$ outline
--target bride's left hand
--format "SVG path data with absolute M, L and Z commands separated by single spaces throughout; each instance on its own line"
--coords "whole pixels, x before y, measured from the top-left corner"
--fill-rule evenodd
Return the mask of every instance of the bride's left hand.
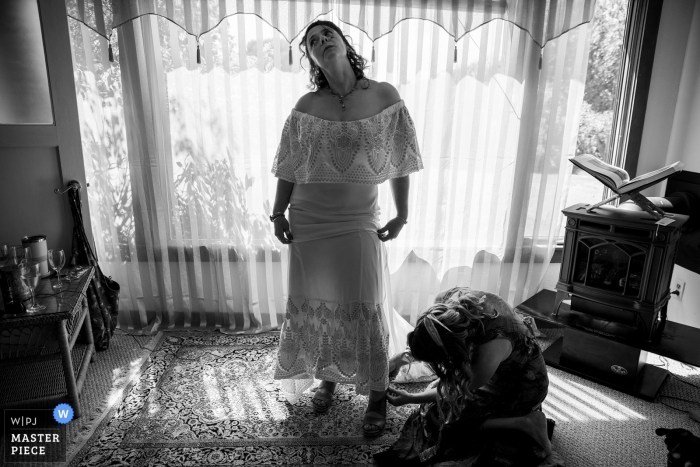
M 384 242 L 390 240 L 397 238 L 399 234 L 405 225 L 404 221 L 396 217 L 388 222 L 385 226 L 378 230 L 379 239 Z

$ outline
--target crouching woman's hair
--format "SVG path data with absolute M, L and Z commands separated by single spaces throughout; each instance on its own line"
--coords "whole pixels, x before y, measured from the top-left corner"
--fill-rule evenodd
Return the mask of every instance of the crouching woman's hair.
M 408 334 L 407 340 L 413 357 L 428 364 L 439 378 L 437 389 L 441 400 L 447 403 L 449 410 L 446 420 L 456 420 L 465 407 L 467 401 L 473 398 L 469 386 L 472 376 L 471 365 L 475 344 L 484 334 L 483 318 L 494 318 L 498 313 L 485 311 L 481 301 L 472 296 L 463 295 L 456 299 L 450 299 L 434 305 L 420 316 L 413 331 Z

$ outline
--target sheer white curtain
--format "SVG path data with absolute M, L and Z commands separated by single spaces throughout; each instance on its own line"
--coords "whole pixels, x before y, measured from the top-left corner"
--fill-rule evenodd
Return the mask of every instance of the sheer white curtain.
M 409 222 L 399 239 L 388 244 L 394 305 L 411 323 L 441 289 L 461 284 L 497 293 L 514 305 L 536 293 L 553 251 L 569 168 L 567 157 L 574 153 L 588 54 L 588 28 L 593 2 L 472 2 L 489 8 L 468 12 L 461 2 L 426 2 L 418 12 L 401 7 L 403 1 L 386 8 L 375 2 L 213 2 L 201 1 L 127 2 L 133 7 L 114 12 L 98 1 L 68 1 L 72 45 L 94 235 L 102 269 L 121 284 L 120 327 L 149 332 L 166 327 L 220 328 L 232 331 L 256 331 L 278 327 L 284 312 L 287 260 L 286 248 L 275 241 L 268 219 L 276 181 L 269 172 L 284 121 L 298 98 L 307 91 L 308 77 L 299 62 L 298 33 L 317 16 L 339 23 L 361 54 L 371 60 L 370 77 L 396 85 L 416 124 L 425 170 L 411 177 Z M 387 185 L 381 188 L 382 213 L 386 220 L 395 213 Z M 115 60 L 108 62 L 108 36 Z M 292 40 L 293 60 L 290 66 L 288 40 Z M 154 11 L 137 10 L 144 3 Z

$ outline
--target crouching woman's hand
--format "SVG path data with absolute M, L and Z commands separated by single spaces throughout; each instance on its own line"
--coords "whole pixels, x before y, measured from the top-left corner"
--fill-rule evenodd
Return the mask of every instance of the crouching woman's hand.
M 395 406 L 401 406 L 407 404 L 415 403 L 413 399 L 413 395 L 405 391 L 389 387 L 387 390 L 386 396 L 389 403 Z

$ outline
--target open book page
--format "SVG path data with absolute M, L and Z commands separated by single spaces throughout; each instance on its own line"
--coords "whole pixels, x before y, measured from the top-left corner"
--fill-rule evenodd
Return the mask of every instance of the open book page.
M 624 170 L 604 162 L 592 155 L 588 154 L 584 154 L 568 159 L 574 164 L 593 176 L 611 189 L 616 192 L 629 181 L 629 174 Z
M 568 159 L 574 164 L 590 174 L 607 186 L 616 193 L 623 194 L 640 191 L 657 183 L 669 177 L 675 173 L 683 170 L 684 166 L 683 162 L 677 162 L 662 168 L 636 177 L 630 181 L 628 173 L 624 170 L 606 163 L 591 155 L 585 154 Z
M 675 173 L 683 170 L 684 166 L 683 162 L 675 162 L 675 163 L 651 172 L 636 177 L 625 184 L 619 189 L 619 193 L 628 193 L 632 191 L 638 191 L 653 185 L 667 178 Z

